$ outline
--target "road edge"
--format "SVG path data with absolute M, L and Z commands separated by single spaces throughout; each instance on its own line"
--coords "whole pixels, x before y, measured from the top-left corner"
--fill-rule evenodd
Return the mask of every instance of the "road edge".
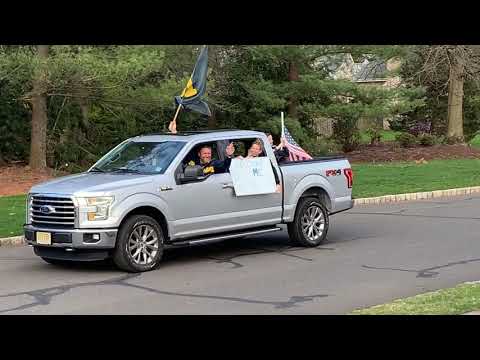
M 392 203 L 408 201 L 413 201 L 445 197 L 458 196 L 462 196 L 471 194 L 476 193 L 480 193 L 480 186 L 474 186 L 476 187 L 454 188 L 455 189 L 437 190 L 424 192 L 410 193 L 390 195 L 385 195 L 376 197 L 362 198 L 354 199 L 354 205 L 364 205 L 375 204 Z
M 0 248 L 6 246 L 23 246 L 27 244 L 25 241 L 24 237 L 22 234 L 21 236 L 17 236 L 5 238 L 0 238 Z
M 354 199 L 354 205 L 363 205 L 378 204 L 420 200 L 438 198 L 443 197 L 468 195 L 475 193 L 480 193 L 480 186 L 473 187 L 457 188 L 452 189 L 440 190 L 412 193 L 389 195 L 374 197 Z M 7 246 L 22 246 L 27 244 L 23 235 L 6 238 L 0 238 L 0 247 Z

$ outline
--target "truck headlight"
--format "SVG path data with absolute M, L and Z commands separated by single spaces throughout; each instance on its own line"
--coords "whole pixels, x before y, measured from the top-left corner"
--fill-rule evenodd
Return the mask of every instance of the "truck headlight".
M 80 206 L 80 211 L 86 213 L 88 221 L 103 220 L 108 219 L 110 207 L 114 200 L 114 196 L 104 196 L 100 197 L 93 197 L 77 198 Z

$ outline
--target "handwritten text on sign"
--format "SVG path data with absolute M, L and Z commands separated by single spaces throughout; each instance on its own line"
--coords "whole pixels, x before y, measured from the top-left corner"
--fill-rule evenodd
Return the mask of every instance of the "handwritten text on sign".
M 268 157 L 257 157 L 259 158 L 245 159 L 232 159 L 232 162 L 230 166 L 230 171 L 236 195 L 241 196 L 263 194 L 275 193 L 276 189 L 276 185 L 274 176 L 270 161 Z

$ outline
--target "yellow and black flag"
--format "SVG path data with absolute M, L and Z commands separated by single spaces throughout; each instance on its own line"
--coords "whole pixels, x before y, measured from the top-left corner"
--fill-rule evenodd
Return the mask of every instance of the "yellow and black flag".
M 207 103 L 201 100 L 201 97 L 205 94 L 206 87 L 208 64 L 208 49 L 205 45 L 200 52 L 192 74 L 186 86 L 181 95 L 175 97 L 176 106 L 180 105 L 185 109 L 195 111 L 208 116 L 211 116 L 211 112 Z

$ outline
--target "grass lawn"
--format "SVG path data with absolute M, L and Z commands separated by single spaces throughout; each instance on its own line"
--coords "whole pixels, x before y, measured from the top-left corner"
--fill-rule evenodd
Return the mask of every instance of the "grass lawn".
M 396 136 L 397 135 L 401 133 L 401 132 L 389 130 L 382 130 L 381 133 L 381 142 L 385 142 L 394 141 Z M 368 136 L 366 132 L 365 133 L 364 131 L 360 133 L 360 142 L 363 144 L 369 144 L 371 140 L 370 136 Z M 479 144 L 480 142 L 480 137 L 479 139 Z
M 357 198 L 426 191 L 439 190 L 472 186 L 480 186 L 480 159 L 462 159 L 458 160 L 432 160 L 428 164 L 402 163 L 360 164 L 353 165 L 354 177 L 353 196 Z M 22 227 L 25 217 L 25 195 L 0 197 L 0 238 L 14 236 L 22 234 Z
M 23 229 L 22 227 L 25 221 L 25 211 L 26 195 L 18 195 L 16 196 L 0 197 L 0 238 L 16 236 L 22 234 Z
M 374 306 L 366 309 L 356 310 L 351 313 L 357 315 L 451 315 L 462 314 L 480 309 L 480 283 L 465 283 L 452 288 L 427 293 L 403 299 L 396 300 L 390 303 Z
M 357 198 L 396 194 L 408 193 L 474 186 L 480 186 L 480 159 L 457 159 L 452 160 L 431 160 L 427 164 L 403 163 L 360 164 L 352 165 L 354 172 L 354 177 L 353 196 Z

